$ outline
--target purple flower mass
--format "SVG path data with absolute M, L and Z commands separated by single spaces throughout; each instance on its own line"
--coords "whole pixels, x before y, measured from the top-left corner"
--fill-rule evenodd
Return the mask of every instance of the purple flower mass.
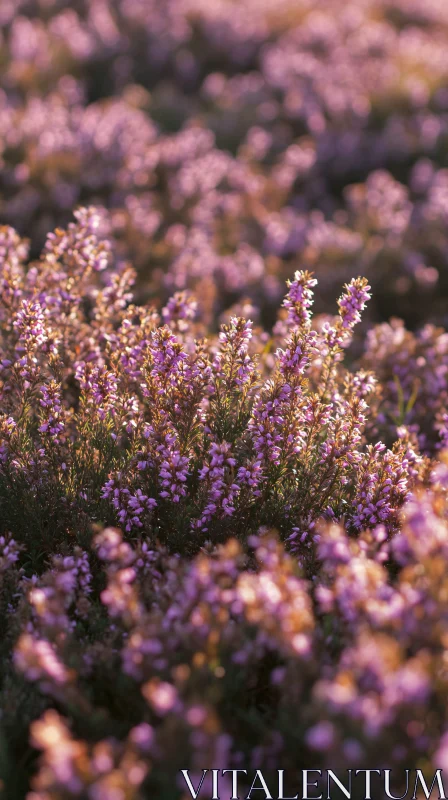
M 182 769 L 197 787 L 203 770 L 262 770 L 272 790 L 282 769 L 294 787 L 307 769 L 394 769 L 393 795 L 405 796 L 404 770 L 437 770 L 448 765 L 448 2 L 442 0 L 0 0 L 0 795 L 11 800 L 188 800 Z M 269 796 L 240 775 L 240 798 Z M 209 800 L 216 792 L 209 771 L 198 799 Z M 232 798 L 232 778 L 220 781 L 220 800 Z

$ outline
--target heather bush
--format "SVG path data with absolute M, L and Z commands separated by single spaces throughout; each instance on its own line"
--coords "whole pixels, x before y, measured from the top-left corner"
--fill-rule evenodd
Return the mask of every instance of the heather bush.
M 292 541 L 305 540 L 321 516 L 344 521 L 353 530 L 381 522 L 391 531 L 396 528 L 396 515 L 418 476 L 422 461 L 406 432 L 389 451 L 380 442 L 364 448 L 368 400 L 375 382 L 366 372 L 348 374 L 341 360 L 370 293 L 364 278 L 351 280 L 338 302 L 339 314 L 313 330 L 311 310 L 315 280 L 309 272 L 296 272 L 284 301 L 286 318 L 278 324 L 288 331 L 268 360 L 269 338 L 253 333 L 251 321 L 235 316 L 211 339 L 196 338 L 202 327 L 194 297 L 178 294 L 158 313 L 150 307 L 132 305 L 133 270 L 119 264 L 114 269 L 108 243 L 96 237 L 99 221 L 94 209 L 79 209 L 75 223 L 50 235 L 40 259 L 25 270 L 21 264 L 22 245 L 10 229 L 5 229 L 4 286 L 1 379 L 2 406 L 0 492 L 4 530 L 20 540 L 29 540 L 28 556 L 35 563 L 64 544 L 69 530 L 81 547 L 88 541 L 91 522 L 119 525 L 126 533 L 147 535 L 173 549 L 192 553 L 205 541 L 217 543 L 232 534 L 245 539 L 262 525 L 274 527 Z
M 443 682 L 432 685 L 443 639 L 443 544 L 446 527 L 446 467 L 422 454 L 414 420 L 400 419 L 389 448 L 377 437 L 381 404 L 394 402 L 387 373 L 419 339 L 405 332 L 395 348 L 381 344 L 382 327 L 369 334 L 366 353 L 370 371 L 343 364 L 371 292 L 366 280 L 357 277 L 344 286 L 334 316 L 312 317 L 316 279 L 306 269 L 293 274 L 273 333 L 232 312 L 217 334 L 202 313 L 200 298 L 186 291 L 175 293 L 163 308 L 133 304 L 134 271 L 115 255 L 113 243 L 100 237 L 102 218 L 94 208 L 80 208 L 67 228 L 50 233 L 39 260 L 30 260 L 26 243 L 9 227 L 2 228 L 0 510 L 2 649 L 0 703 L 3 710 L 3 775 L 12 796 L 22 796 L 30 775 L 31 798 L 114 797 L 179 796 L 178 769 L 217 762 L 297 770 L 324 751 L 335 765 L 368 763 L 374 752 L 400 765 L 440 750 L 445 723 L 444 712 L 437 709 L 430 731 L 417 723 L 426 708 L 443 709 Z M 435 329 L 421 340 L 439 355 L 443 380 L 442 334 Z M 27 764 L 25 772 L 14 774 L 16 761 Z

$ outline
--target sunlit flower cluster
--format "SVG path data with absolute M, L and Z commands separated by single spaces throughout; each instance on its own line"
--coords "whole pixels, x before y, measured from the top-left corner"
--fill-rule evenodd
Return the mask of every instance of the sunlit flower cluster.
M 213 758 L 296 768 L 297 735 L 306 760 L 315 752 L 329 752 L 336 766 L 383 748 L 396 765 L 438 749 L 445 726 L 442 656 L 445 639 L 444 587 L 448 473 L 443 459 L 445 399 L 437 390 L 444 375 L 443 333 L 429 328 L 415 336 L 394 324 L 371 330 L 359 368 L 344 365 L 372 290 L 359 276 L 344 286 L 332 316 L 313 317 L 311 310 L 317 283 L 312 273 L 302 269 L 292 274 L 272 333 L 242 316 L 230 315 L 217 333 L 193 294 L 176 293 L 162 309 L 132 303 L 133 271 L 113 258 L 113 243 L 102 239 L 96 210 L 82 207 L 69 227 L 49 235 L 40 259 L 30 263 L 21 240 L 7 227 L 2 235 L 10 244 L 2 259 L 1 416 L 0 432 L 1 578 L 5 658 L 0 698 L 7 730 L 14 726 L 11 699 L 27 690 L 37 710 L 29 715 L 31 746 L 43 752 L 31 775 L 31 799 L 109 795 L 118 786 L 124 797 L 141 798 L 167 774 L 175 775 L 180 752 L 193 769 Z M 437 358 L 439 383 L 428 380 L 424 390 L 435 402 L 433 418 L 409 398 L 412 364 L 402 356 L 412 351 Z M 393 420 L 392 411 L 400 386 L 409 419 Z M 429 703 L 439 710 L 429 731 L 418 723 Z M 441 454 L 438 463 L 427 456 L 428 442 Z M 20 750 L 29 735 L 22 730 L 14 746 Z M 386 444 L 377 432 L 386 426 Z M 264 719 L 267 702 L 271 723 Z

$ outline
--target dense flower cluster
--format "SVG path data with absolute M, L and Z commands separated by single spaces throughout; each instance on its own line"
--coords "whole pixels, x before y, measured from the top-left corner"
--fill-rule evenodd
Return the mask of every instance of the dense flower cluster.
M 113 244 L 101 236 L 101 215 L 92 207 L 78 209 L 73 222 L 49 235 L 39 260 L 29 261 L 27 247 L 10 227 L 1 229 L 6 246 L 1 263 L 0 569 L 3 639 L 0 700 L 5 739 L 5 778 L 13 796 L 20 796 L 30 772 L 30 800 L 66 797 L 170 797 L 179 790 L 176 770 L 216 762 L 295 769 L 325 750 L 335 765 L 367 760 L 379 749 L 398 766 L 441 751 L 445 724 L 444 686 L 439 662 L 444 645 L 444 542 L 448 528 L 445 461 L 444 333 L 432 327 L 414 335 L 395 322 L 371 330 L 359 370 L 344 363 L 371 292 L 365 278 L 354 278 L 344 286 L 333 316 L 313 317 L 311 312 L 317 280 L 310 271 L 299 270 L 291 277 L 272 333 L 232 312 L 216 334 L 197 296 L 176 292 L 161 309 L 133 303 L 134 271 L 115 257 Z M 411 378 L 420 363 L 428 371 L 424 398 L 434 398 L 434 407 L 413 394 Z M 14 774 L 13 762 L 42 750 L 26 774 Z M 428 704 L 437 709 L 430 730 L 419 723 Z M 27 703 L 26 719 L 17 727 L 16 702 Z M 433 461 L 425 453 L 431 444 L 443 460 Z M 400 420 L 392 414 L 398 397 L 403 407 Z M 385 445 L 377 432 L 385 427 Z
M 269 783 L 283 769 L 295 786 L 302 768 L 324 768 L 448 769 L 448 332 L 448 168 L 448 4 L 443 0 L 63 0 L 0 0 L 0 793 L 10 800 L 187 800 L 179 770 L 188 768 L 196 787 L 204 768 L 261 769 Z M 208 774 L 199 797 L 217 795 Z M 231 779 L 223 778 L 221 800 L 233 795 Z
M 80 203 L 105 206 L 111 210 L 107 232 L 116 234 L 120 254 L 131 258 L 139 273 L 139 291 L 144 298 L 194 288 L 206 299 L 210 314 L 249 294 L 269 317 L 281 298 L 283 282 L 298 265 L 317 271 L 321 287 L 318 304 L 327 311 L 340 284 L 358 274 L 366 275 L 375 290 L 370 314 L 381 319 L 398 310 L 413 325 L 429 317 L 445 323 L 448 279 L 446 143 L 448 139 L 447 58 L 448 12 L 442 0 L 320 0 L 282 0 L 273 6 L 262 0 L 227 1 L 169 0 L 165 2 L 126 0 L 4 0 L 0 14 L 0 159 L 0 212 L 3 220 L 31 238 L 35 249 L 41 246 L 49 229 L 68 223 L 73 207 Z
M 408 496 L 423 463 L 406 432 L 390 451 L 378 444 L 371 451 L 363 446 L 368 399 L 374 383 L 363 371 L 349 376 L 340 363 L 370 293 L 366 280 L 358 278 L 347 284 L 338 303 L 339 313 L 314 331 L 310 309 L 316 280 L 306 271 L 297 272 L 289 284 L 284 306 L 287 311 L 285 338 L 280 335 L 281 319 L 271 347 L 266 347 L 266 334 L 241 317 L 231 317 L 217 337 L 198 338 L 204 325 L 193 297 L 176 294 L 160 313 L 130 304 L 133 272 L 108 262 L 109 245 L 96 236 L 97 218 L 94 209 L 80 209 L 69 227 L 49 236 L 40 260 L 28 268 L 19 263 L 19 242 L 3 263 L 5 294 L 0 388 L 2 403 L 0 488 L 4 526 L 14 536 L 27 525 L 22 506 L 33 514 L 33 525 L 46 529 L 46 553 L 64 542 L 68 525 L 77 537 L 92 520 L 115 523 L 131 534 L 140 531 L 173 547 L 195 552 L 206 537 L 216 541 L 240 530 L 245 539 L 261 525 L 275 525 L 286 538 L 307 531 L 323 513 L 357 530 L 366 519 L 383 522 L 391 532 L 396 526 L 396 513 Z M 114 305 L 107 303 L 113 287 Z
M 448 335 L 445 330 L 429 323 L 414 334 L 407 330 L 401 320 L 393 319 L 388 323 L 384 323 L 373 328 L 368 332 L 364 356 L 364 365 L 375 370 L 382 387 L 381 396 L 375 420 L 375 436 L 380 429 L 382 437 L 395 438 L 404 424 L 418 439 L 421 449 L 431 452 L 448 446 L 447 408 L 448 402 Z

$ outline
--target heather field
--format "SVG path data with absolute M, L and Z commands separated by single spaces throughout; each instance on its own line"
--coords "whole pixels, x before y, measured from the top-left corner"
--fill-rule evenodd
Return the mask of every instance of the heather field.
M 303 770 L 391 769 L 393 797 L 426 797 L 404 781 L 405 770 L 445 771 L 448 790 L 448 0 L 0 0 L 0 797 L 4 800 L 191 800 L 193 786 L 199 800 L 218 800 L 215 770 L 241 771 L 237 800 L 285 800 L 301 794 Z M 236 799 L 232 773 L 220 776 L 219 800 Z M 268 783 L 250 789 L 257 768 Z M 355 788 L 350 800 L 364 800 L 368 792 Z M 289 782 L 278 794 L 278 770 Z

